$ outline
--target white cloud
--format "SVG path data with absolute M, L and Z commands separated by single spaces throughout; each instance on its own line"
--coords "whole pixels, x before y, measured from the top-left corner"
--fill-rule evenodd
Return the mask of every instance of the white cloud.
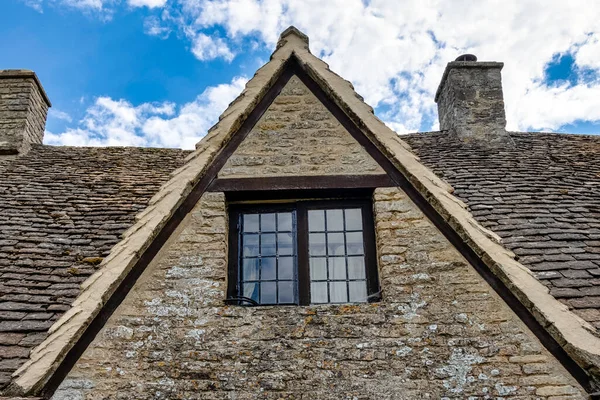
M 147 35 L 156 36 L 165 39 L 170 35 L 171 31 L 169 27 L 163 25 L 160 19 L 155 16 L 150 16 L 145 19 L 143 25 L 144 29 L 144 33 L 149 34 Z
M 192 53 L 200 60 L 205 61 L 218 58 L 222 58 L 228 61 L 233 61 L 234 55 L 231 51 L 226 43 L 223 39 L 206 35 L 202 33 L 198 33 L 193 39 L 192 48 Z
M 558 86 L 544 82 L 546 66 L 559 54 L 573 54 L 576 74 L 591 70 L 600 71 L 600 3 L 587 0 L 548 0 L 541 6 L 539 0 L 481 0 L 476 2 L 448 0 L 423 1 L 419 0 L 208 0 L 127 0 L 132 4 L 160 8 L 145 20 L 144 29 L 148 34 L 164 37 L 174 30 L 201 62 L 220 59 L 232 61 L 238 53 L 253 53 L 257 42 L 259 50 L 273 49 L 280 32 L 292 23 L 309 35 L 313 53 L 325 59 L 337 73 L 352 81 L 359 93 L 393 126 L 403 131 L 437 128 L 436 107 L 433 97 L 446 63 L 467 52 L 476 54 L 480 60 L 504 61 L 503 79 L 508 127 L 514 130 L 557 128 L 577 120 L 598 121 L 600 80 L 592 74 L 581 75 L 576 84 Z M 126 0 L 45 0 L 75 7 L 111 11 Z M 24 0 L 40 7 L 42 0 Z
M 595 34 L 589 35 L 585 42 L 583 42 L 576 52 L 575 57 L 576 64 L 581 67 L 593 69 L 600 70 L 600 32 L 596 32 Z
M 407 130 L 431 129 L 437 127 L 436 110 L 433 97 L 446 63 L 465 51 L 477 54 L 481 60 L 505 61 L 503 76 L 509 129 L 523 129 L 554 126 L 580 119 L 596 119 L 595 112 L 585 116 L 579 111 L 600 106 L 600 100 L 594 97 L 600 82 L 587 82 L 575 87 L 562 87 L 557 95 L 556 88 L 542 84 L 545 68 L 555 55 L 577 51 L 576 63 L 581 67 L 600 68 L 600 26 L 596 23 L 600 12 L 600 4 L 583 0 L 548 0 L 542 8 L 536 0 L 486 0 L 473 3 L 444 0 L 425 2 L 418 0 L 395 1 L 385 0 L 302 0 L 183 0 L 169 10 L 180 29 L 197 32 L 218 28 L 226 31 L 225 44 L 231 46 L 246 37 L 257 38 L 268 48 L 272 49 L 280 32 L 292 23 L 309 35 L 313 52 L 326 60 L 336 72 L 353 82 L 357 89 L 373 107 L 385 105 L 385 119 L 395 126 Z M 540 111 L 540 107 L 550 110 L 561 108 L 559 113 Z M 211 59 L 200 52 L 200 59 Z M 198 56 L 194 45 L 191 50 Z
M 62 4 L 68 6 L 84 10 L 93 10 L 98 11 L 105 10 L 114 5 L 118 4 L 121 0 L 51 0 L 55 3 L 57 2 Z
M 119 5 L 124 4 L 124 0 L 20 0 L 26 5 L 33 8 L 39 12 L 43 12 L 43 6 L 63 7 L 78 10 L 95 18 L 107 21 L 111 19 L 116 9 Z M 168 0 L 126 0 L 131 7 L 141 7 L 145 6 L 151 8 L 164 7 Z
M 600 121 L 600 85 L 577 84 L 573 86 L 563 84 L 559 86 L 549 87 L 540 85 L 532 87 L 520 102 L 520 106 L 515 113 L 515 117 L 523 126 L 530 127 L 545 131 L 555 131 L 564 125 L 583 120 L 592 121 Z
M 48 112 L 48 117 L 63 120 L 68 122 L 72 122 L 72 118 L 71 117 L 68 113 L 54 108 L 50 108 Z
M 43 6 L 42 8 L 43 2 L 45 0 L 21 0 L 24 4 L 28 6 L 41 13 L 43 13 Z
M 208 88 L 193 101 L 184 105 L 178 109 L 173 103 L 144 103 L 136 106 L 125 100 L 115 100 L 108 97 L 99 97 L 92 106 L 87 109 L 85 117 L 81 120 L 76 128 L 70 128 L 61 133 L 45 132 L 45 143 L 56 145 L 83 146 L 133 146 L 178 147 L 193 149 L 195 144 L 206 134 L 211 125 L 217 121 L 220 114 L 227 106 L 243 89 L 247 79 L 242 77 L 236 77 L 229 83 Z
M 128 0 L 128 4 L 133 7 L 144 7 L 152 8 L 163 7 L 167 4 L 167 0 Z

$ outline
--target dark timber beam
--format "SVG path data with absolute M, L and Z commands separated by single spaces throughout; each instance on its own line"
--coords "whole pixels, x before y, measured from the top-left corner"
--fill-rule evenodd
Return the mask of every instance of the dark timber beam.
M 388 174 L 374 174 L 372 175 L 340 175 L 318 176 L 297 176 L 291 177 L 287 176 L 271 177 L 247 178 L 227 178 L 215 179 L 208 188 L 208 191 L 215 192 L 254 191 L 304 190 L 327 189 L 346 189 L 365 188 L 392 187 L 396 185 Z

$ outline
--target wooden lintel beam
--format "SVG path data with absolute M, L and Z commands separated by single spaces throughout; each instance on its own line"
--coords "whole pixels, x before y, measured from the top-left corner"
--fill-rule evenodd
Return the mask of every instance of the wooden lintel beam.
M 225 178 L 215 179 L 208 188 L 208 191 L 215 192 L 260 191 L 301 190 L 330 189 L 349 189 L 366 188 L 389 187 L 397 186 L 387 174 L 371 174 L 369 175 L 339 175 L 317 176 L 286 176 L 270 177 L 248 178 Z

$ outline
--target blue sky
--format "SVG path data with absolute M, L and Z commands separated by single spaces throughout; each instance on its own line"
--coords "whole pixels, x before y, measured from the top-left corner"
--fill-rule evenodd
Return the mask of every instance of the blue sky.
M 306 0 L 2 0 L 0 14 L 0 69 L 22 68 L 35 70 L 54 105 L 47 122 L 46 142 L 53 144 L 94 145 L 126 145 L 191 147 L 206 131 L 260 65 L 267 61 L 280 31 L 292 23 L 311 36 L 311 51 L 326 60 L 335 71 L 351 81 L 384 121 L 399 133 L 437 129 L 433 95 L 445 63 L 464 52 L 474 52 L 482 60 L 504 61 L 503 79 L 509 129 L 593 133 L 600 132 L 600 31 L 596 24 L 600 12 L 586 3 L 586 14 L 578 6 L 549 1 L 546 11 L 535 8 L 535 2 L 517 1 L 498 12 L 496 1 L 483 1 L 477 6 L 453 6 L 450 0 L 423 7 L 422 2 L 332 0 L 328 2 Z M 470 26 L 464 26 L 464 21 L 474 21 Z

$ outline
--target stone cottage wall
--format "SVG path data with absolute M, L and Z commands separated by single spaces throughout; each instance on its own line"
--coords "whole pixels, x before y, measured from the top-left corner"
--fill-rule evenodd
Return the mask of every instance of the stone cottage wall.
M 383 170 L 300 80 L 297 76 L 293 76 L 284 87 L 280 93 L 219 173 L 219 178 L 295 175 L 314 175 L 383 174 Z
M 340 305 L 244 307 L 223 305 L 226 288 L 227 218 L 225 198 L 222 193 L 207 193 L 151 264 L 64 381 L 52 399 L 342 399 L 491 398 L 583 399 L 583 392 L 570 376 L 406 196 L 400 189 L 377 189 L 374 197 L 380 279 L 384 298 L 380 303 Z

